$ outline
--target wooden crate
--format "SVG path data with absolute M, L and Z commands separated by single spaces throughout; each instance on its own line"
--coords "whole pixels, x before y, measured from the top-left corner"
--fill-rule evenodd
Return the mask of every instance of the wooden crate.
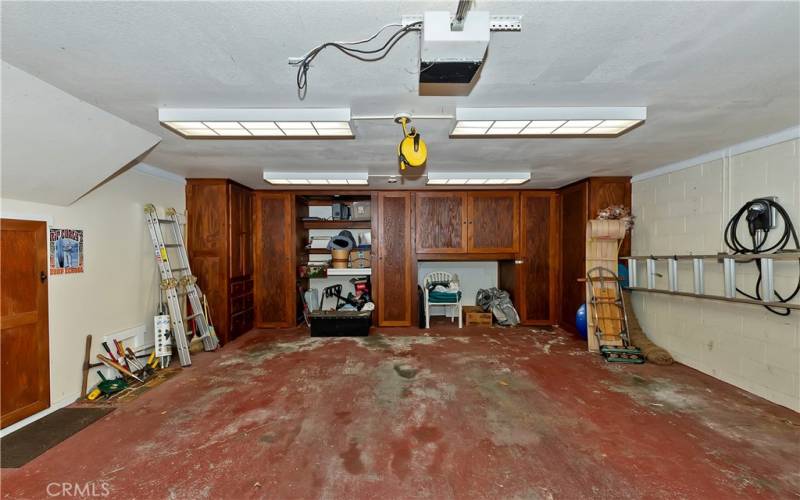
M 477 306 L 464 306 L 463 308 L 464 322 L 465 326 L 491 326 L 493 320 L 492 313 L 483 311 L 483 309 Z

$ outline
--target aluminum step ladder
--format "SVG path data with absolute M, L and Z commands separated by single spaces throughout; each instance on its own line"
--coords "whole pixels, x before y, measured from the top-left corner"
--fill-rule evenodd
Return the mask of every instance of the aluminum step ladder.
M 161 277 L 161 287 L 166 296 L 172 331 L 181 365 L 185 367 L 192 365 L 187 338 L 186 329 L 189 320 L 194 320 L 198 336 L 202 340 L 205 352 L 214 350 L 220 345 L 217 337 L 209 327 L 200 298 L 200 290 L 196 284 L 197 278 L 192 274 L 177 212 L 171 208 L 166 210 L 164 219 L 159 218 L 155 205 L 149 204 L 143 207 Z M 192 314 L 187 316 L 182 309 L 179 298 L 186 296 L 191 307 Z M 162 224 L 171 228 L 172 242 L 167 244 Z M 171 267 L 174 260 L 176 267 Z M 169 258 L 172 252 L 174 259 Z

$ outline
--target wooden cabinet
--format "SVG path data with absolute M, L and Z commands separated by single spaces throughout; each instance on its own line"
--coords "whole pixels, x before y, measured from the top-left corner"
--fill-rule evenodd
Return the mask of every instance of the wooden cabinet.
M 416 233 L 416 253 L 463 253 L 467 251 L 467 196 L 465 192 L 458 193 L 416 192 L 415 197 Z
M 377 215 L 373 212 L 373 219 L 377 237 L 377 246 L 373 241 L 373 250 L 377 249 L 377 272 L 373 283 L 377 291 L 378 326 L 411 326 L 416 293 L 416 280 L 414 276 L 414 257 L 412 251 L 412 198 L 410 192 L 382 192 L 377 195 L 378 206 Z
M 519 193 L 506 191 L 504 192 L 472 192 L 468 194 L 468 218 L 467 231 L 468 236 L 467 253 L 516 253 L 519 248 Z
M 224 179 L 188 179 L 186 189 L 187 223 L 187 249 L 193 273 L 197 276 L 200 288 L 206 295 L 209 303 L 210 317 L 220 341 L 224 343 L 251 329 L 253 324 L 252 239 L 250 208 L 252 191 L 245 187 Z
M 229 223 L 231 247 L 230 271 L 231 277 L 251 276 L 253 271 L 252 221 L 253 217 L 252 208 L 252 192 L 248 189 L 235 184 L 229 184 L 231 206 Z
M 260 328 L 277 327 L 288 327 L 296 325 L 296 300 L 297 296 L 294 199 L 292 194 L 266 191 L 255 192 L 253 203 L 255 252 L 254 257 L 255 315 L 255 326 Z
M 415 193 L 416 253 L 424 254 L 516 253 L 519 248 L 519 194 L 515 192 L 419 192 Z
M 560 198 L 560 226 L 561 242 L 560 246 L 561 276 L 560 284 L 561 298 L 559 324 L 569 330 L 576 331 L 575 318 L 577 309 L 586 301 L 585 286 L 577 280 L 585 277 L 586 224 L 588 220 L 597 216 L 597 211 L 611 205 L 623 205 L 631 208 L 631 186 L 629 177 L 593 177 L 576 182 L 559 190 Z M 630 255 L 630 236 L 624 239 L 619 255 Z

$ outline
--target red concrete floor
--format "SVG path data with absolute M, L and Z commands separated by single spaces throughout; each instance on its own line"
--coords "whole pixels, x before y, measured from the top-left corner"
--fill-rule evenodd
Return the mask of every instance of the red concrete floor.
M 797 498 L 800 494 L 800 415 L 682 366 L 612 365 L 583 350 L 582 344 L 566 333 L 527 328 L 435 328 L 427 335 L 416 329 L 387 329 L 363 339 L 310 339 L 304 330 L 253 331 L 215 353 L 197 354 L 193 367 L 127 404 L 18 470 L 2 470 L 2 498 L 45 498 L 49 482 L 94 483 L 96 493 L 110 489 L 112 498 L 226 498 L 230 499 L 359 498 L 490 498 Z

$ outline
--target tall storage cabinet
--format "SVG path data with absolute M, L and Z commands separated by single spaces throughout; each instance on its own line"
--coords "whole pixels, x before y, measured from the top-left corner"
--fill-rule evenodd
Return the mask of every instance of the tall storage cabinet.
M 297 309 L 296 246 L 294 196 L 290 193 L 279 193 L 267 191 L 255 192 L 253 203 L 255 252 L 254 275 L 254 284 L 257 290 L 255 308 L 255 326 L 261 328 L 289 327 L 295 326 Z
M 631 208 L 631 186 L 629 177 L 592 177 L 571 184 L 559 190 L 561 198 L 561 219 L 560 223 L 561 243 L 561 300 L 559 324 L 569 330 L 576 331 L 575 319 L 576 311 L 586 300 L 585 285 L 578 281 L 585 277 L 586 224 L 588 220 L 596 217 L 598 210 L 613 205 L 622 205 Z M 619 255 L 630 255 L 630 238 L 628 235 L 623 242 Z
M 559 311 L 558 307 L 559 299 L 558 287 L 559 283 L 559 239 L 558 235 L 559 197 L 554 191 L 522 191 L 519 196 L 519 222 L 520 248 L 514 260 L 505 260 L 498 262 L 498 284 L 500 288 L 509 291 L 523 324 L 534 325 L 547 325 L 557 323 Z
M 187 227 L 187 249 L 193 273 L 197 276 L 200 288 L 207 296 L 210 312 L 210 317 L 220 341 L 224 344 L 253 327 L 252 232 L 250 205 L 253 194 L 250 189 L 225 179 L 188 179 L 186 187 Z
M 377 195 L 378 204 L 377 217 L 373 215 L 373 222 L 377 237 L 377 274 L 374 285 L 377 289 L 377 310 L 379 326 L 410 326 L 412 322 L 416 291 L 415 265 L 412 242 L 412 197 L 410 192 L 382 192 Z M 373 241 L 373 250 L 376 247 Z

